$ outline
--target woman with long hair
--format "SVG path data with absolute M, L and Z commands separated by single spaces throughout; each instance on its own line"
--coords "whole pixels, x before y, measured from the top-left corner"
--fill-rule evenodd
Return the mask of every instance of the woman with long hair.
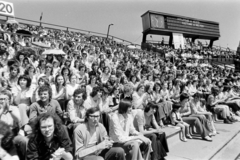
M 88 78 L 89 80 L 88 75 L 86 72 L 86 67 L 84 65 L 80 65 L 79 68 L 78 77 L 79 75 L 78 82 L 81 86 L 83 85 L 87 85 L 88 83 Z
M 36 74 L 36 70 L 34 66 L 30 65 L 25 69 L 24 74 L 29 76 L 31 80 L 31 88 L 34 89 L 36 88 L 37 83 L 37 79 L 38 75 Z
M 148 98 L 146 92 L 145 94 L 145 89 L 143 84 L 139 84 L 136 90 L 135 92 L 134 90 L 132 97 L 133 97 L 133 101 L 132 101 L 134 109 L 144 109 L 144 108 L 146 104 L 147 98 Z
M 109 67 L 107 66 L 106 65 L 103 69 L 103 71 L 100 76 L 101 82 L 105 84 L 106 84 L 109 79 L 110 75 L 111 75 L 111 71 Z
M 66 84 L 69 84 L 70 82 L 69 77 L 70 79 L 71 72 L 69 68 L 67 67 L 63 67 L 61 73 L 61 74 L 64 78 Z
M 52 98 L 58 101 L 63 111 L 66 111 L 66 106 L 68 98 L 66 84 L 64 77 L 61 75 L 57 75 L 55 78 L 55 84 L 51 86 L 52 88 L 53 95 Z
M 94 75 L 90 76 L 89 82 L 87 86 L 86 87 L 87 95 L 91 95 L 89 94 L 91 93 L 93 88 L 97 86 L 97 81 L 96 83 L 97 79 L 96 76 L 92 76 Z
M 40 74 L 44 74 L 45 73 L 46 65 L 46 60 L 44 59 L 40 59 L 39 62 L 39 64 L 37 68 L 37 73 Z
M 70 77 L 70 83 L 66 85 L 68 93 L 68 94 L 69 99 L 71 99 L 75 90 L 78 88 L 80 88 L 80 86 L 77 82 L 77 76 L 75 74 L 71 74 Z

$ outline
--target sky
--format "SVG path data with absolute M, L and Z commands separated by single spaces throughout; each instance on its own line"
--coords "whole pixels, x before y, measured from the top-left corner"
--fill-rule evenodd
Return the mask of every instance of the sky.
M 15 16 L 21 18 L 38 21 L 42 12 L 43 12 L 42 22 L 66 26 L 100 33 L 107 34 L 108 24 L 114 24 L 110 29 L 109 34 L 116 37 L 130 41 L 136 44 L 141 44 L 142 38 L 142 30 L 143 32 L 141 15 L 150 10 L 167 13 L 184 16 L 200 19 L 214 21 L 220 23 L 220 39 L 213 44 L 223 47 L 228 47 L 236 51 L 240 41 L 240 0 L 5 0 L 14 4 L 14 8 Z M 153 35 L 153 40 L 159 38 L 155 35 Z

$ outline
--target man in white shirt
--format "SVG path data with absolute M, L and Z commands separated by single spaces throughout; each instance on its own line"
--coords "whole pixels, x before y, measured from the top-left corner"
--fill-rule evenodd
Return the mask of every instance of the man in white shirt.
M 111 118 L 110 119 L 110 129 L 109 133 L 111 138 L 115 142 L 113 146 L 116 147 L 122 147 L 125 151 L 127 155 L 126 159 L 137 160 L 147 160 L 149 156 L 149 154 L 151 150 L 151 141 L 136 130 L 133 125 L 133 118 L 131 114 L 132 110 L 132 105 L 130 101 L 128 100 L 122 100 L 119 105 L 119 108 L 117 113 L 113 114 Z M 144 155 L 142 158 L 141 150 L 144 151 Z M 140 151 L 140 147 L 141 145 L 141 149 Z

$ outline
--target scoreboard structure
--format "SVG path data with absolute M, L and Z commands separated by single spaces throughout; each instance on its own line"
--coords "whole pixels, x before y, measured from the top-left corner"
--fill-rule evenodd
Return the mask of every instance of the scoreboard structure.
M 144 43 L 146 43 L 146 38 L 148 34 L 163 35 L 170 36 L 169 40 L 169 44 L 171 45 L 173 40 L 172 33 L 179 33 L 183 35 L 183 37 L 187 38 L 191 38 L 193 43 L 196 39 L 205 39 L 210 40 L 210 44 L 208 45 L 212 46 L 214 41 L 219 39 L 220 36 L 219 23 L 211 21 L 203 20 L 187 17 L 158 12 L 152 11 L 148 11 L 142 15 L 143 35 L 142 44 L 142 48 Z

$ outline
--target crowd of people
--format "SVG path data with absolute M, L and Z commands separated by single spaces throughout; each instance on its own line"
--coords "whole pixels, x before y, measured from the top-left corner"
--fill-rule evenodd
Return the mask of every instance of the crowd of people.
M 103 160 L 164 160 L 169 150 L 167 140 L 163 128 L 170 126 L 176 126 L 181 130 L 180 135 L 182 141 L 185 142 L 199 136 L 204 141 L 212 142 L 212 136 L 219 134 L 214 123 L 219 120 L 228 125 L 240 120 L 240 75 L 233 70 L 220 68 L 209 64 L 203 65 L 198 58 L 189 60 L 188 56 L 172 60 L 169 58 L 163 59 L 161 54 L 157 52 L 149 52 L 138 49 L 131 49 L 110 39 L 73 32 L 49 29 L 29 25 L 11 24 L 7 23 L 1 25 L 0 44 L 0 135 L 1 142 L 0 153 L 0 160 L 37 160 L 61 160 Z M 169 55 L 169 50 L 189 54 L 201 54 L 204 50 L 194 48 L 176 50 L 163 47 L 163 52 Z M 17 34 L 17 30 L 24 30 L 32 34 Z M 194 62 L 196 65 L 190 67 L 185 64 Z

